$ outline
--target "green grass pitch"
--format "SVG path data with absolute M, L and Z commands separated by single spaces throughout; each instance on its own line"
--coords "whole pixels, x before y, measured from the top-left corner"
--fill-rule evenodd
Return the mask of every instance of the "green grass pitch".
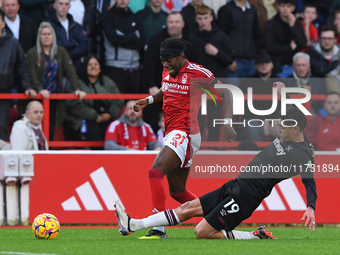
M 137 232 L 131 235 L 124 237 L 119 234 L 117 227 L 99 228 L 75 228 L 62 226 L 58 237 L 53 240 L 39 240 L 34 237 L 30 228 L 0 228 L 0 254 L 18 254 L 22 255 L 49 254 L 118 254 L 122 255 L 127 254 L 146 254 L 150 255 L 155 254 L 174 254 L 178 255 L 185 254 L 235 254 L 239 255 L 248 254 L 305 254 L 340 254 L 340 228 L 332 227 L 318 227 L 314 232 L 306 228 L 298 227 L 290 227 L 286 228 L 276 227 L 271 227 L 267 228 L 279 239 L 275 240 L 196 240 L 193 227 L 177 228 L 167 228 L 169 239 L 157 240 L 139 240 L 138 237 L 147 233 L 147 230 Z M 256 228 L 240 228 L 238 230 L 252 231 Z

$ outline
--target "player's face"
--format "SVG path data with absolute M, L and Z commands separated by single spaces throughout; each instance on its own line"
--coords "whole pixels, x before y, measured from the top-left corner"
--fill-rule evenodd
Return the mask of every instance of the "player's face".
M 202 31 L 210 31 L 212 27 L 211 25 L 212 19 L 213 21 L 213 16 L 209 14 L 204 14 L 206 15 L 196 15 L 196 21 L 199 27 L 199 30 Z
M 57 0 L 53 5 L 56 11 L 58 18 L 66 18 L 68 12 L 70 8 L 70 0 Z
M 176 77 L 178 73 L 183 66 L 183 59 L 184 55 L 182 54 L 180 55 L 175 57 L 169 58 L 160 58 L 160 59 L 162 63 L 164 68 L 169 72 L 170 76 L 175 77 Z
M 53 36 L 52 32 L 50 28 L 43 28 L 40 35 L 40 39 L 41 45 L 46 47 L 47 46 L 51 46 L 53 42 Z
M 306 77 L 308 73 L 309 69 L 309 66 L 307 62 L 307 59 L 303 57 L 298 57 L 300 58 L 297 58 L 293 66 L 294 68 L 294 70 L 298 77 Z
M 277 7 L 279 7 L 279 11 L 281 16 L 286 17 L 287 17 L 295 10 L 295 6 L 289 3 L 282 3 Z
M 100 71 L 100 65 L 96 58 L 91 58 L 88 63 L 87 68 L 87 72 L 88 76 L 95 77 L 97 77 L 99 75 Z
M 327 113 L 331 116 L 335 116 L 340 114 L 340 100 L 339 96 L 335 94 L 332 94 L 327 96 L 324 104 L 324 107 Z
M 336 39 L 335 35 L 333 31 L 325 31 L 321 33 L 320 38 L 320 45 L 322 50 L 326 52 L 328 52 L 332 50 L 335 43 L 336 43 Z
M 26 117 L 31 120 L 30 121 L 32 125 L 37 126 L 42 122 L 42 119 L 44 114 L 43 110 L 43 106 L 38 102 L 33 102 L 28 112 L 26 112 Z
M 143 111 L 135 112 L 133 109 L 133 107 L 135 103 L 135 101 L 129 101 L 126 106 L 124 114 L 128 121 L 130 121 L 132 123 L 136 123 L 141 116 L 142 112 Z
M 14 21 L 16 17 L 19 10 L 20 6 L 18 3 L 18 0 L 3 0 L 3 4 L 2 8 L 5 13 L 5 14 L 9 20 Z
M 169 14 L 167 18 L 167 29 L 169 34 L 171 38 L 175 38 L 181 35 L 184 27 L 184 22 L 181 14 L 177 13 L 178 14 Z
M 278 132 L 280 139 L 284 142 L 288 141 L 293 140 L 294 134 L 294 127 L 287 127 L 287 124 L 286 127 L 283 125 L 281 125 L 285 123 L 282 123 L 282 119 L 279 120 L 278 128 Z
M 310 23 L 316 19 L 317 17 L 317 15 L 316 8 L 312 7 L 306 7 L 305 11 L 303 12 L 304 20 L 308 22 L 309 23 Z

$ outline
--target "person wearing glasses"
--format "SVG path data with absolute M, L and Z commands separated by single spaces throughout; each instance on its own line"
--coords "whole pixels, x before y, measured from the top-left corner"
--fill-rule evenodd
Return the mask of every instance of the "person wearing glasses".
M 308 54 L 310 55 L 311 69 L 313 74 L 319 77 L 324 77 L 328 74 L 336 75 L 338 71 L 337 69 L 339 64 L 339 55 L 340 49 L 337 43 L 337 30 L 334 24 L 325 24 L 319 28 L 319 40 L 312 43 L 312 47 Z

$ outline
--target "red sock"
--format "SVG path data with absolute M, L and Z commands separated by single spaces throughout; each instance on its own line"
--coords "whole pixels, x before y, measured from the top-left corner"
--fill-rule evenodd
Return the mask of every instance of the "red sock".
M 157 170 L 158 169 L 151 168 L 149 171 L 149 179 L 151 191 L 152 200 L 153 212 L 156 213 L 157 211 L 160 212 L 165 210 L 165 205 L 166 195 L 164 186 L 163 181 L 164 174 Z
M 194 200 L 194 199 L 198 198 L 198 197 L 189 191 L 188 190 L 184 190 L 184 191 L 179 193 L 173 194 L 171 194 L 171 198 L 172 197 L 177 201 L 183 204 L 184 203 L 188 201 Z

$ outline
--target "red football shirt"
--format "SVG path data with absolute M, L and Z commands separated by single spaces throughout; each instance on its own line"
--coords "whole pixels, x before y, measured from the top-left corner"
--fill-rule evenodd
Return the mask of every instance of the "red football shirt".
M 166 69 L 163 69 L 162 80 L 163 105 L 165 132 L 166 135 L 173 130 L 180 130 L 185 132 L 188 134 L 196 134 L 200 132 L 197 117 L 199 109 L 201 105 L 201 94 L 204 92 L 200 89 L 210 84 L 215 78 L 211 71 L 197 64 L 187 61 L 186 65 L 181 69 L 175 78 L 171 77 Z M 190 112 L 192 117 L 190 120 Z
M 127 148 L 135 149 L 140 150 L 147 150 L 147 143 L 154 141 L 158 141 L 154 134 L 150 126 L 146 123 L 144 123 L 140 126 L 130 126 L 124 123 L 117 120 L 112 122 L 108 128 L 106 132 L 105 140 L 114 140 L 118 144 Z

